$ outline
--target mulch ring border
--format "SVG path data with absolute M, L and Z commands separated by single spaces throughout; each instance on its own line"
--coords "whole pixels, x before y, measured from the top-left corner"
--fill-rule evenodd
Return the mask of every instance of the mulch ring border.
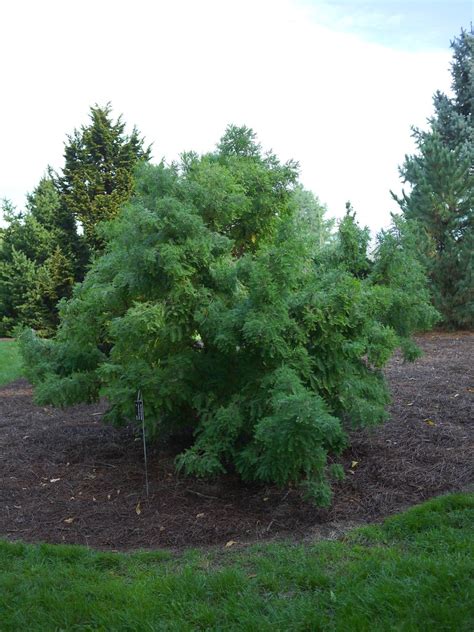
M 132 427 L 117 429 L 101 423 L 105 404 L 76 406 L 62 410 L 34 405 L 31 386 L 24 379 L 0 388 L 0 536 L 11 540 L 81 544 L 100 549 L 125 550 L 163 547 L 177 549 L 215 545 L 238 544 L 282 538 L 304 540 L 339 537 L 352 526 L 374 521 L 439 494 L 466 489 L 474 482 L 473 380 L 471 362 L 474 352 L 474 334 L 450 334 L 437 332 L 418 338 L 426 354 L 413 364 L 405 364 L 397 354 L 385 370 L 393 393 L 390 421 L 382 426 L 351 432 L 351 446 L 342 458 L 346 479 L 334 485 L 334 502 L 329 509 L 316 508 L 304 500 L 297 488 L 279 489 L 273 486 L 245 486 L 232 475 L 208 482 L 176 475 L 173 455 L 153 448 L 149 451 L 149 498 L 145 495 L 142 444 Z

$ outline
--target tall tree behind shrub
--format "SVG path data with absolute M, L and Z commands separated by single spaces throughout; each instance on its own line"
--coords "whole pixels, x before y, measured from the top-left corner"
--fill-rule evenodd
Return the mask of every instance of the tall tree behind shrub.
M 38 401 L 61 405 L 96 399 L 105 392 L 111 405 L 106 418 L 119 425 L 133 418 L 136 390 L 141 389 L 145 399 L 147 431 L 158 440 L 187 431 L 189 447 L 177 457 L 177 465 L 187 473 L 209 477 L 233 469 L 245 480 L 302 485 L 313 500 L 326 505 L 330 499 L 329 480 L 342 472 L 333 461 L 347 444 L 346 428 L 380 423 L 386 416 L 388 392 L 381 369 L 398 345 L 408 351 L 411 332 L 430 325 L 436 315 L 428 303 L 422 268 L 411 265 L 404 225 L 382 237 L 372 264 L 360 248 L 368 242 L 349 211 L 334 246 L 314 255 L 312 239 L 295 219 L 294 190 L 297 176 L 295 163 L 281 164 L 274 155 L 263 153 L 250 129 L 230 127 L 213 154 L 185 154 L 181 165 L 142 166 L 133 199 L 107 228 L 108 241 L 104 254 L 96 259 L 82 284 L 61 308 L 61 324 L 54 340 L 42 340 L 26 330 L 20 343 Z
M 68 138 L 64 152 L 65 163 L 63 169 L 55 178 L 55 184 L 60 196 L 61 208 L 67 217 L 72 217 L 82 225 L 86 244 L 89 251 L 89 256 L 102 250 L 103 241 L 100 235 L 99 225 L 116 217 L 122 204 L 129 199 L 133 190 L 133 173 L 137 162 L 149 159 L 150 149 L 144 147 L 144 142 L 135 127 L 130 135 L 125 134 L 125 124 L 120 116 L 114 123 L 111 114 L 111 105 L 92 107 L 90 111 L 90 124 L 75 130 Z
M 16 325 L 22 324 L 32 326 L 43 335 L 49 335 L 54 331 L 58 321 L 58 313 L 55 305 L 61 298 L 70 296 L 74 279 L 74 253 L 76 237 L 68 231 L 67 222 L 61 211 L 59 196 L 51 178 L 47 177 L 41 180 L 38 186 L 28 197 L 26 212 L 17 213 L 8 203 L 4 204 L 3 214 L 8 226 L 2 230 L 2 239 L 0 245 L 0 330 L 3 335 L 11 334 Z
M 435 306 L 443 315 L 444 324 L 450 327 L 474 327 L 474 83 L 474 34 L 471 28 L 470 32 L 462 31 L 460 36 L 453 41 L 452 83 L 453 97 L 437 92 L 434 97 L 435 115 L 430 121 L 430 129 L 426 132 L 414 130 L 418 153 L 412 156 L 407 156 L 401 170 L 403 180 L 411 185 L 411 190 L 398 200 L 405 218 L 416 221 L 425 234 L 424 246 L 421 252 L 429 273 Z
M 133 129 L 130 135 L 125 134 L 125 125 L 120 117 L 115 123 L 111 116 L 111 106 L 91 108 L 91 123 L 74 131 L 66 143 L 64 169 L 58 174 L 51 171 L 27 199 L 26 211 L 18 213 L 6 202 L 3 214 L 8 226 L 2 231 L 0 249 L 0 335 L 11 334 L 14 328 L 21 324 L 33 327 L 43 335 L 52 335 L 58 323 L 57 303 L 60 299 L 70 297 L 73 283 L 82 280 L 91 258 L 101 252 L 100 225 L 117 216 L 120 206 L 131 197 L 133 189 L 133 172 L 138 162 L 148 160 L 150 150 L 145 148 L 137 130 Z M 78 223 L 82 224 L 83 234 L 78 229 Z

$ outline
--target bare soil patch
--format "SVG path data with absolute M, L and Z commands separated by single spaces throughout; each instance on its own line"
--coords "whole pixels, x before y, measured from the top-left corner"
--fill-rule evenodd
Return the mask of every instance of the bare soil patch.
M 334 503 L 330 509 L 319 509 L 304 501 L 297 490 L 243 485 L 230 476 L 209 483 L 176 475 L 171 454 L 153 448 L 149 454 L 150 496 L 146 498 L 141 440 L 130 428 L 116 429 L 100 422 L 105 405 L 77 406 L 62 410 L 34 405 L 30 385 L 24 379 L 0 388 L 0 537 L 33 542 L 76 543 L 104 549 L 126 550 L 139 548 L 201 546 L 287 537 L 302 539 L 337 536 L 355 524 L 373 521 L 441 493 L 470 489 L 474 482 L 474 333 L 434 333 L 418 338 L 425 355 L 413 364 L 405 364 L 397 355 L 386 369 L 392 392 L 391 419 L 385 425 L 353 433 L 343 460 L 347 478 L 336 485 Z

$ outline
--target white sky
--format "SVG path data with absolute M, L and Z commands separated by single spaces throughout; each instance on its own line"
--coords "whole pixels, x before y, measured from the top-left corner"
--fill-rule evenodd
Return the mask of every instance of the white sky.
M 390 210 L 397 210 L 388 189 L 400 190 L 397 167 L 411 150 L 410 125 L 423 125 L 430 114 L 433 91 L 449 89 L 450 40 L 466 25 L 461 14 L 458 31 L 447 34 L 444 47 L 429 45 L 406 46 L 406 28 L 403 47 L 388 47 L 351 28 L 351 21 L 327 10 L 330 3 L 298 0 L 173 0 L 128 0 L 17 0 L 0 4 L 2 78 L 3 96 L 0 103 L 0 197 L 9 198 L 21 209 L 27 192 L 33 189 L 49 164 L 60 169 L 66 134 L 88 121 L 89 106 L 112 101 L 115 116 L 121 113 L 128 124 L 135 125 L 153 146 L 154 159 L 175 159 L 184 150 L 208 151 L 214 147 L 228 123 L 245 124 L 255 129 L 264 148 L 272 148 L 282 160 L 293 158 L 300 162 L 302 183 L 328 205 L 330 215 L 341 216 L 346 200 L 351 199 L 361 221 L 375 230 L 388 223 Z M 399 29 L 404 14 L 389 15 L 382 13 L 368 15 L 368 25 L 375 20 Z

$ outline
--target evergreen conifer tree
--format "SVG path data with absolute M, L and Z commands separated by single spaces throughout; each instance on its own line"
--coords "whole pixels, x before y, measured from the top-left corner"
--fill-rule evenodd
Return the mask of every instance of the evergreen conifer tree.
M 56 304 L 59 299 L 70 296 L 73 282 L 75 234 L 61 212 L 60 198 L 50 177 L 45 177 L 28 197 L 26 212 L 17 212 L 6 202 L 3 211 L 7 226 L 3 230 L 0 252 L 0 325 L 2 335 L 11 335 L 15 327 L 22 324 L 33 327 L 43 334 L 53 333 L 58 318 Z M 48 290 L 42 295 L 46 278 L 48 278 Z M 50 273 L 53 266 L 54 274 Z
M 21 324 L 29 325 L 44 335 L 53 334 L 58 321 L 57 301 L 70 296 L 74 281 L 81 281 L 92 255 L 101 250 L 100 224 L 108 221 L 117 215 L 122 204 L 129 199 L 133 189 L 133 174 L 137 163 L 148 159 L 150 151 L 145 148 L 136 128 L 130 135 L 125 135 L 125 125 L 120 117 L 115 123 L 111 117 L 111 106 L 91 108 L 91 124 L 75 131 L 68 139 L 65 150 L 65 164 L 61 173 L 55 174 L 51 169 L 27 198 L 26 210 L 18 213 L 6 202 L 3 211 L 7 226 L 1 230 L 0 257 L 0 333 L 11 334 L 14 327 Z M 84 227 L 84 236 L 77 231 L 78 221 Z M 24 273 L 25 279 L 19 278 Z
M 32 260 L 27 257 L 24 252 L 12 246 L 10 253 L 9 261 L 0 261 L 0 335 L 10 335 L 17 324 L 23 323 L 32 327 L 36 324 L 34 313 L 31 309 L 30 296 L 31 289 L 36 286 L 38 272 L 37 267 Z
M 109 103 L 106 107 L 92 106 L 90 113 L 91 123 L 76 130 L 68 138 L 64 153 L 65 163 L 61 172 L 54 180 L 61 199 L 61 209 L 65 216 L 74 218 L 82 224 L 86 243 L 91 253 L 102 250 L 103 242 L 98 225 L 116 217 L 122 204 L 129 199 L 133 189 L 133 173 L 137 162 L 149 159 L 151 149 L 145 148 L 136 127 L 129 136 L 125 132 L 125 124 L 120 117 L 114 122 L 111 116 L 111 107 Z
M 403 195 L 398 201 L 406 218 L 417 222 L 426 237 L 421 254 L 430 276 L 435 307 L 442 313 L 444 322 L 446 326 L 472 328 L 474 324 L 474 291 L 472 267 L 473 263 L 474 200 L 474 34 L 471 28 L 470 32 L 463 31 L 451 44 L 454 52 L 451 70 L 453 97 L 437 92 L 434 97 L 435 115 L 430 121 L 430 129 L 425 132 L 414 130 L 418 153 L 407 157 L 400 171 L 404 181 L 411 185 L 411 190 Z

